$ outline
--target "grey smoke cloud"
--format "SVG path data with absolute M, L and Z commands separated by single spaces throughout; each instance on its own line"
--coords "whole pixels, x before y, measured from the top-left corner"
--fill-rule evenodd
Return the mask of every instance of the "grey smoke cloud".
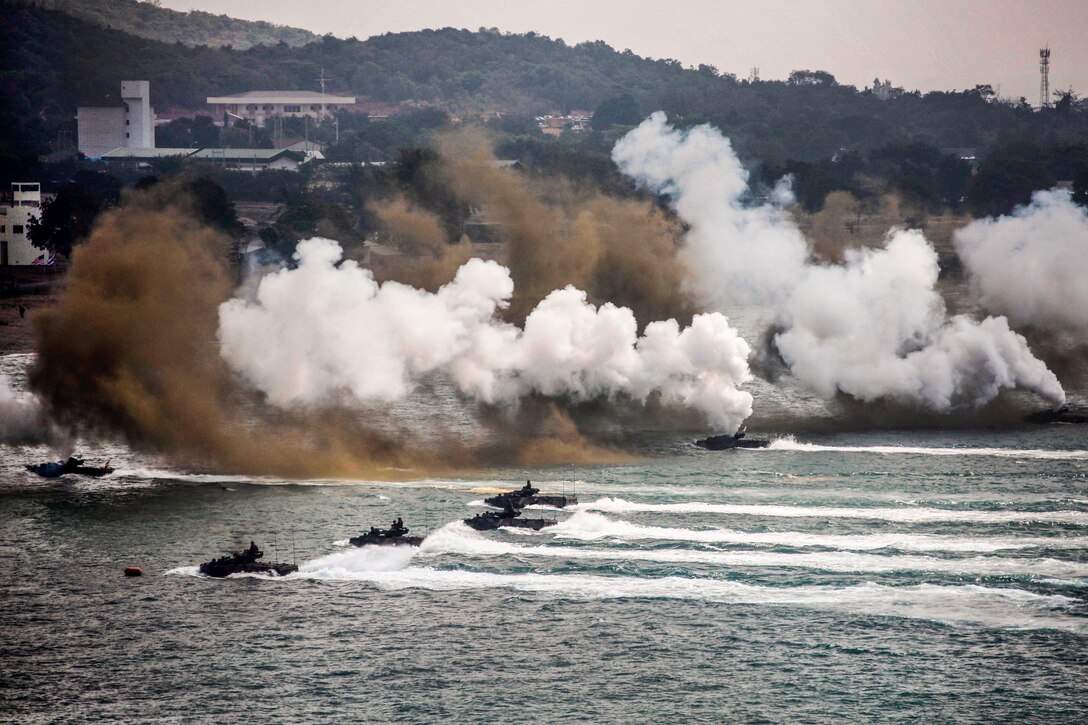
M 1066 397 L 1059 382 L 1001 316 L 979 322 L 964 316 L 950 317 L 935 287 L 938 273 L 936 252 L 918 231 L 890 230 L 883 249 L 848 250 L 842 265 L 814 264 L 809 244 L 791 219 L 774 204 L 745 204 L 748 177 L 727 140 L 709 125 L 682 132 L 669 126 L 663 113 L 657 112 L 617 143 L 612 155 L 621 170 L 643 186 L 668 196 L 678 215 L 689 224 L 686 253 L 695 293 L 711 308 L 726 311 L 737 305 L 766 307 L 772 323 L 783 329 L 773 340 L 795 376 L 825 397 L 840 391 L 865 402 L 886 399 L 942 412 L 964 405 L 979 406 L 993 399 L 1003 388 L 1025 388 L 1059 403 Z

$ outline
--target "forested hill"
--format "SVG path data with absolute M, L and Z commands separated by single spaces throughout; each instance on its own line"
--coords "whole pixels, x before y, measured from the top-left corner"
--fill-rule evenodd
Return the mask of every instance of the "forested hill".
M 270 45 L 282 42 L 292 46 L 304 45 L 315 40 L 317 36 L 310 31 L 261 21 L 247 21 L 200 11 L 181 12 L 159 7 L 154 3 L 135 0 L 21 0 L 29 4 L 61 11 L 102 27 L 117 29 L 137 36 L 171 43 L 178 42 L 188 46 L 206 45 L 216 47 L 231 46 L 237 49 L 246 49 L 256 45 Z
M 771 162 L 826 159 L 844 149 L 865 152 L 891 143 L 923 142 L 939 148 L 990 148 L 1022 140 L 1046 145 L 1084 141 L 1088 136 L 1088 114 L 1073 104 L 1038 114 L 1024 105 L 998 102 L 987 85 L 965 91 L 919 94 L 895 89 L 883 100 L 871 91 L 837 84 L 828 72 L 798 72 L 788 81 L 746 83 L 706 65 L 692 70 L 673 60 L 652 60 L 596 42 L 573 46 L 539 35 L 446 29 L 382 35 L 364 41 L 326 36 L 299 48 L 282 44 L 239 50 L 158 42 L 97 25 L 64 13 L 2 0 L 5 21 L 0 28 L 4 72 L 1 77 L 0 143 L 36 138 L 39 145 L 56 132 L 58 122 L 69 123 L 76 105 L 116 93 L 121 78 L 150 79 L 153 104 L 160 109 L 176 106 L 200 109 L 208 95 L 257 89 L 314 89 L 321 69 L 333 80 L 329 90 L 385 101 L 439 105 L 463 118 L 495 112 L 534 113 L 556 108 L 594 109 L 603 101 L 630 93 L 639 114 L 662 108 L 684 123 L 712 122 L 730 135 L 744 156 Z

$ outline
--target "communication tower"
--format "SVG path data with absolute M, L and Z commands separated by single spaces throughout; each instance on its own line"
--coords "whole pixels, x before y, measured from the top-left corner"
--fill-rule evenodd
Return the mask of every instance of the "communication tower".
M 1039 50 L 1040 56 L 1040 72 L 1041 76 L 1040 93 L 1040 108 L 1050 108 L 1049 77 L 1050 51 L 1049 46 Z

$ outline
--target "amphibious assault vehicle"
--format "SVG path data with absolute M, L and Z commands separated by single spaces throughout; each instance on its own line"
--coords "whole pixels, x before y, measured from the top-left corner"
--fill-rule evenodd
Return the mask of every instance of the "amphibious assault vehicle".
M 26 470 L 46 478 L 55 478 L 68 474 L 74 474 L 95 477 L 101 477 L 114 472 L 108 461 L 105 465 L 100 467 L 83 465 L 85 460 L 70 456 L 66 461 L 48 462 L 36 464 L 25 464 Z
M 740 448 L 754 449 L 759 448 L 767 448 L 771 441 L 764 439 L 746 439 L 746 428 L 742 428 L 732 435 L 726 435 L 712 436 L 694 441 L 694 445 L 713 451 L 729 450 Z
M 504 508 L 508 505 L 515 509 L 521 509 L 531 505 L 551 506 L 557 508 L 563 508 L 569 505 L 573 505 L 578 503 L 577 497 L 554 494 L 540 494 L 539 489 L 532 486 L 530 480 L 520 489 L 502 493 L 485 499 L 485 503 L 496 508 Z
M 199 573 L 206 576 L 220 578 L 226 577 L 233 574 L 246 573 L 273 576 L 281 576 L 299 571 L 296 564 L 261 562 L 257 560 L 263 557 L 263 553 L 252 540 L 250 545 L 246 550 L 239 552 L 232 552 L 231 555 L 218 558 L 200 565 Z
M 1088 424 L 1088 407 L 1071 408 L 1067 403 L 1055 409 L 1035 412 L 1025 417 L 1025 421 L 1030 423 L 1045 424 L 1057 423 L 1062 424 Z
M 471 518 L 463 519 L 466 525 L 478 531 L 487 531 L 497 529 L 501 527 L 522 528 L 537 530 L 547 527 L 556 525 L 557 521 L 540 518 L 534 519 L 521 518 L 521 513 L 508 504 L 501 512 L 488 512 L 477 514 Z
M 348 539 L 352 546 L 360 547 L 369 545 L 390 546 L 404 545 L 417 547 L 421 545 L 423 537 L 415 536 L 407 536 L 409 529 L 403 525 L 402 518 L 397 518 L 389 529 L 381 530 L 372 526 L 369 531 L 359 536 Z

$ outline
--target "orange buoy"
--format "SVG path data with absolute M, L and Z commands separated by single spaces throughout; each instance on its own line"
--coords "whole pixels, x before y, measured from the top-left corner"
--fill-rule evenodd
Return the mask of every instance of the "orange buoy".
M 142 576 L 143 573 L 141 568 L 137 566 L 128 566 L 124 568 L 124 575 L 127 577 L 135 577 Z

